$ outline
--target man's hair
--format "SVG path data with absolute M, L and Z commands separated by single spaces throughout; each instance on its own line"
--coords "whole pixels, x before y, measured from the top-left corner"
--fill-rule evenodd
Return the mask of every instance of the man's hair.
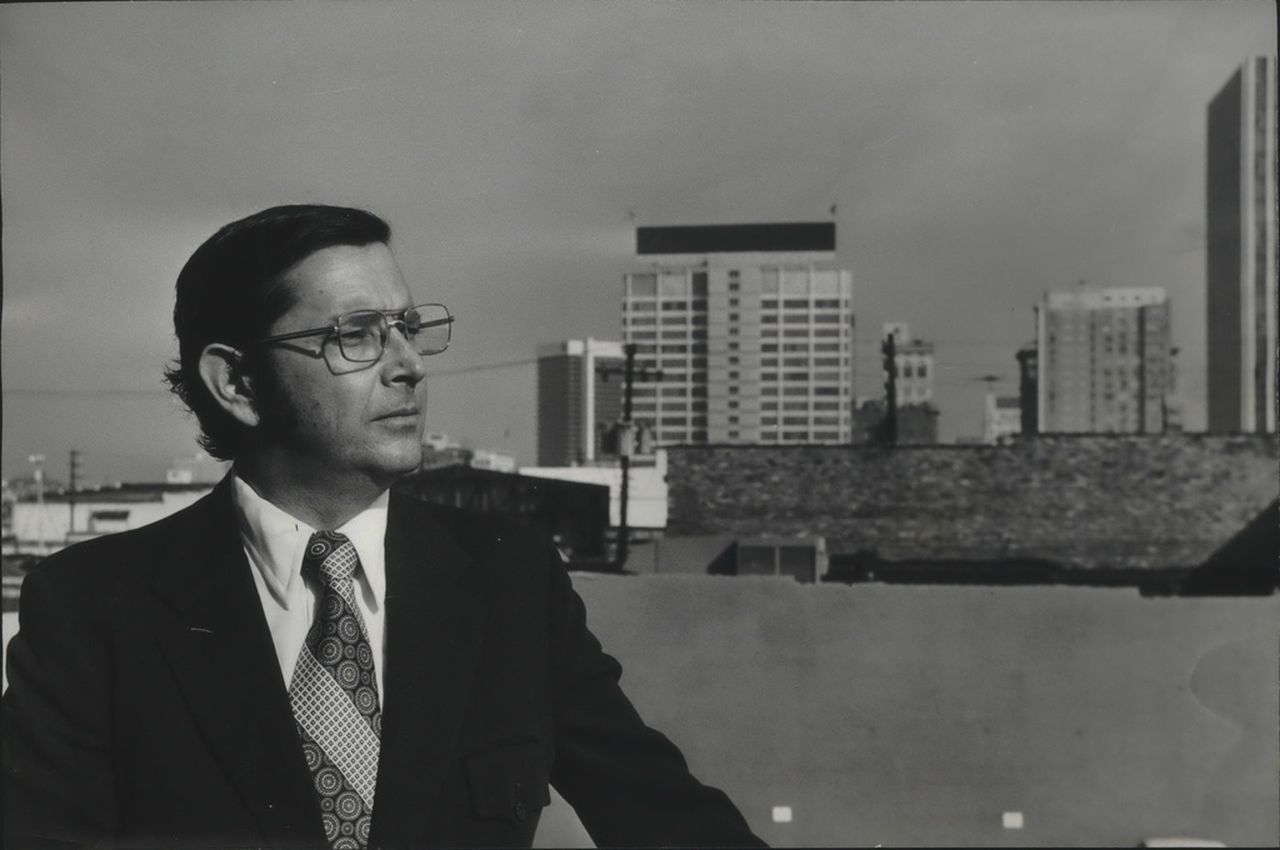
M 320 205 L 289 205 L 270 208 L 223 226 L 192 254 L 177 278 L 174 325 L 179 347 L 178 359 L 164 370 L 167 384 L 198 419 L 201 431 L 198 443 L 215 458 L 234 460 L 246 437 L 243 426 L 218 405 L 201 379 L 198 366 L 204 348 L 214 342 L 243 350 L 248 343 L 265 335 L 269 326 L 293 305 L 293 295 L 283 283 L 285 273 L 305 258 L 324 248 L 347 245 L 356 246 L 390 242 L 390 227 L 384 220 L 366 210 Z

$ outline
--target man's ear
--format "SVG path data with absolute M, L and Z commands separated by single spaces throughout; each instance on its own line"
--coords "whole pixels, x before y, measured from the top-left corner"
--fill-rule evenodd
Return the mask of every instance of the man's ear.
M 227 412 L 247 427 L 256 427 L 260 420 L 251 379 L 242 366 L 242 354 L 233 347 L 218 343 L 212 343 L 204 348 L 199 359 L 199 373 L 204 384 L 215 401 Z

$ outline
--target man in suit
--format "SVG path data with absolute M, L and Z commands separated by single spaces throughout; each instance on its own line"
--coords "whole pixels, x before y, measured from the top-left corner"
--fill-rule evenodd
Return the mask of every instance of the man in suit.
M 426 393 L 424 358 L 448 346 L 453 319 L 441 305 L 415 304 L 391 252 L 386 222 L 362 210 L 317 206 L 276 207 L 225 226 L 196 251 L 178 277 L 175 322 L 180 357 L 166 377 L 200 422 L 204 447 L 233 464 L 231 473 L 199 503 L 151 526 L 73 546 L 50 558 L 25 579 L 3 706 L 5 832 L 9 848 L 90 844 L 126 847 L 396 847 L 529 845 L 553 783 L 599 844 L 751 845 L 759 843 L 726 795 L 694 780 L 677 748 L 643 723 L 617 685 L 621 670 L 586 629 L 584 608 L 552 546 L 520 525 L 423 504 L 388 489 L 419 466 Z

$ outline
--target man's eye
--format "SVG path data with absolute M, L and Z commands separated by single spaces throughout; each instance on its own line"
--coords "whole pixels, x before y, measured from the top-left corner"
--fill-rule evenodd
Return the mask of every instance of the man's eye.
M 374 340 L 376 333 L 374 329 L 370 328 L 357 328 L 343 329 L 339 331 L 339 343 L 345 347 L 351 347 L 364 345 Z

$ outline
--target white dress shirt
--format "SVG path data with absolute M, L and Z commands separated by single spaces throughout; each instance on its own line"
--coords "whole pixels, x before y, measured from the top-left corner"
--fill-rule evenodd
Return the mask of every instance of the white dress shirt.
M 262 497 L 237 474 L 233 476 L 233 501 L 237 509 L 239 530 L 272 639 L 286 688 L 290 683 L 296 662 L 314 618 L 322 587 L 301 577 L 301 567 L 308 540 L 316 530 Z M 373 503 L 335 531 L 351 539 L 361 563 L 354 577 L 354 595 L 371 644 L 380 704 L 383 697 L 385 657 L 384 627 L 385 619 L 385 539 L 389 493 L 384 491 Z

